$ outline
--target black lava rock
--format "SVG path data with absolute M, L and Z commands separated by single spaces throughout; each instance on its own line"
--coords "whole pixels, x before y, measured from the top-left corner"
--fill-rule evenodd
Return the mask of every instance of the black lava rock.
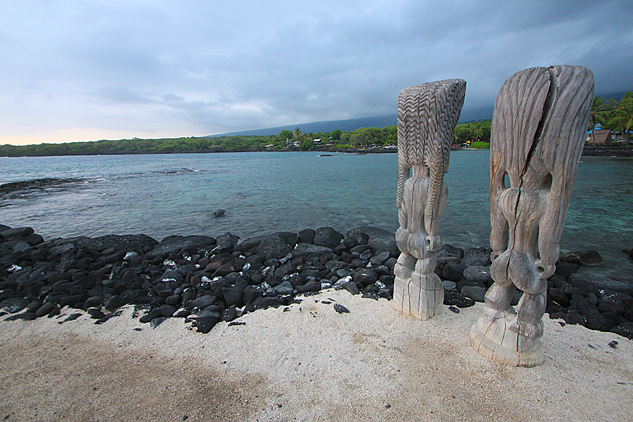
M 578 270 L 580 266 L 579 265 L 575 263 L 565 262 L 558 262 L 556 265 L 555 275 L 556 274 L 563 276 L 566 279 Z
M 165 317 L 158 317 L 156 318 L 155 318 L 150 321 L 150 325 L 152 328 L 156 328 L 161 324 L 169 318 Z
M 296 243 L 306 243 L 310 244 L 314 243 L 315 234 L 315 230 L 311 229 L 307 229 L 300 231 L 298 234 L 298 242 Z
M 367 268 L 358 268 L 353 271 L 352 276 L 353 280 L 362 284 L 365 286 L 367 286 L 374 283 L 378 280 L 378 276 L 376 272 L 371 269 Z
M 439 250 L 437 255 L 439 260 L 443 258 L 455 258 L 455 260 L 459 260 L 463 259 L 464 255 L 464 249 L 454 247 L 450 245 L 443 245 L 443 247 Z
M 4 309 L 7 312 L 12 313 L 16 313 L 26 308 L 29 303 L 28 299 L 22 298 L 10 298 L 0 302 L 0 308 Z
M 316 281 L 308 281 L 307 283 L 303 285 L 298 287 L 297 290 L 300 293 L 317 292 L 321 290 L 321 283 Z
M 235 306 L 230 306 L 230 307 L 224 310 L 221 315 L 221 321 L 229 322 L 235 320 L 237 317 L 237 311 Z
M 548 299 L 550 299 L 558 304 L 563 307 L 568 307 L 570 304 L 570 300 L 566 294 L 560 289 L 555 288 L 551 288 L 548 292 Z
M 467 249 L 462 260 L 460 262 L 464 267 L 475 266 L 490 266 L 491 262 L 490 257 L 492 250 L 489 248 L 482 247 L 478 248 L 471 248 Z
M 33 229 L 29 227 L 23 227 L 19 228 L 14 228 L 5 230 L 0 233 L 0 237 L 6 240 L 6 239 L 19 238 L 26 237 L 34 233 Z
M 241 288 L 234 286 L 230 287 L 223 287 L 222 292 L 224 299 L 225 303 L 229 306 L 242 306 L 243 300 L 243 291 Z
M 25 313 L 16 314 L 9 317 L 4 320 L 7 321 L 13 321 L 22 320 L 27 321 L 34 320 L 38 317 L 35 313 L 23 312 Z
M 88 314 L 94 319 L 100 319 L 106 316 L 99 308 L 89 308 L 87 311 Z
M 334 251 L 330 248 L 326 246 L 317 245 L 315 244 L 301 243 L 297 245 L 292 253 L 294 257 L 298 258 L 302 258 L 305 262 L 309 262 L 313 263 L 320 262 L 323 260 L 328 261 L 332 259 L 335 255 Z
M 560 312 L 556 313 L 550 314 L 550 319 L 562 319 L 568 324 L 586 325 L 586 318 L 581 315 L 580 313 L 576 312 L 564 313 L 566 312 Z
M 584 273 L 575 273 L 568 278 L 568 282 L 579 289 L 589 292 L 598 292 L 599 290 L 606 289 L 625 293 L 629 294 L 633 294 L 633 284 L 615 280 L 606 277 Z
M 328 247 L 329 248 L 333 248 L 339 245 L 343 240 L 345 236 L 330 227 L 321 227 L 316 230 L 313 242 L 315 245 Z
M 391 257 L 396 257 L 400 254 L 395 237 L 394 233 L 383 229 L 366 226 L 361 226 L 348 232 L 346 237 L 349 238 L 356 239 L 359 244 L 365 244 L 369 245 L 373 253 L 389 252 Z M 365 242 L 364 239 L 368 239 Z
M 140 318 L 139 317 L 139 322 L 143 323 L 147 323 L 154 319 L 154 318 L 163 317 L 160 307 L 157 307 L 152 309 L 151 308 L 150 312 Z
M 82 238 L 77 240 L 76 244 L 78 247 L 98 251 L 103 251 L 107 249 L 112 249 L 118 252 L 126 252 L 133 251 L 139 254 L 143 254 L 149 252 L 157 246 L 158 242 L 154 239 L 148 236 L 140 234 L 142 235 L 125 235 L 121 236 L 113 235 L 108 235 L 95 238 Z
M 633 339 L 633 323 L 631 322 L 627 322 L 611 328 L 610 331 L 617 334 L 630 339 Z
M 444 292 L 444 305 L 454 305 L 460 308 L 464 308 L 473 306 L 476 302 L 474 300 L 460 293 L 452 292 Z
M 295 246 L 297 236 L 291 233 L 282 233 L 284 232 L 260 237 L 257 238 L 258 245 L 256 249 L 258 255 L 263 256 L 267 260 L 275 258 L 280 259 L 286 256 L 293 251 L 293 247 Z
M 334 304 L 333 306 L 336 312 L 339 313 L 350 313 L 350 312 L 347 308 L 342 305 L 338 304 Z
M 480 286 L 465 286 L 461 289 L 461 293 L 465 296 L 477 302 L 484 302 L 486 291 L 486 289 Z
M 58 309 L 56 305 L 52 303 L 48 302 L 42 305 L 35 313 L 36 317 L 41 317 L 47 315 L 53 311 L 53 310 Z
M 463 271 L 463 277 L 467 280 L 487 284 L 491 284 L 492 280 L 490 272 L 490 267 L 486 266 L 477 266 L 473 265 L 473 266 L 466 267 Z
M 105 301 L 104 305 L 106 309 L 110 311 L 114 311 L 125 304 L 125 302 L 121 296 L 115 295 L 109 299 Z
M 353 295 L 359 294 L 361 292 L 360 291 L 356 283 L 350 280 L 350 281 L 341 284 L 340 286 L 348 291 Z
M 463 279 L 463 273 L 466 267 L 461 264 L 456 262 L 448 262 L 444 267 L 442 271 L 442 277 L 444 280 L 448 280 L 452 281 L 457 282 Z
M 172 316 L 175 312 L 176 308 L 170 305 L 164 304 L 158 308 L 160 313 L 162 317 L 168 318 Z
M 163 259 L 173 253 L 177 253 L 184 250 L 196 250 L 205 247 L 213 247 L 216 242 L 214 238 L 205 236 L 168 236 L 153 248 L 150 252 L 146 254 L 146 259 L 156 259 L 154 258 Z

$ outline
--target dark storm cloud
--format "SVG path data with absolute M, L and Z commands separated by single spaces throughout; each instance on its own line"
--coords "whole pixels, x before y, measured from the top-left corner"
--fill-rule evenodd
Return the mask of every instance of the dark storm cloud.
M 468 81 L 466 107 L 491 105 L 502 82 L 513 73 L 526 67 L 558 64 L 586 65 L 595 73 L 597 93 L 632 89 L 633 33 L 629 20 L 633 13 L 633 1 L 543 1 L 521 2 L 497 1 L 332 1 L 220 2 L 198 1 L 27 1 L 7 1 L 0 5 L 0 82 L 0 104 L 9 110 L 0 121 L 10 133 L 32 130 L 63 129 L 63 125 L 107 131 L 111 127 L 123 130 L 180 135 L 205 134 L 322 120 L 394 114 L 397 94 L 405 86 L 456 76 Z

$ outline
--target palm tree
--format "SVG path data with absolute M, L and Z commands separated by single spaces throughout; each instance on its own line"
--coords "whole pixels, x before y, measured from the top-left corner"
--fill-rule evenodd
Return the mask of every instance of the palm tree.
M 609 104 L 601 97 L 594 97 L 590 117 L 590 128 L 592 139 L 592 143 L 595 143 L 595 130 L 597 125 L 600 124 L 603 128 L 605 124 L 608 117 L 609 108 Z
M 475 122 L 471 123 L 472 133 L 473 135 L 476 139 L 478 142 L 481 138 L 483 133 L 483 129 L 480 121 Z
M 301 137 L 302 133 L 299 127 L 296 127 L 294 131 L 294 134 L 295 138 L 299 139 Z
M 612 111 L 609 117 L 608 124 L 612 127 L 614 131 L 622 133 L 624 141 L 628 145 L 630 138 L 630 134 L 633 129 L 633 91 L 628 91 L 624 96 L 620 102 L 614 100 L 610 100 L 610 103 L 613 107 Z

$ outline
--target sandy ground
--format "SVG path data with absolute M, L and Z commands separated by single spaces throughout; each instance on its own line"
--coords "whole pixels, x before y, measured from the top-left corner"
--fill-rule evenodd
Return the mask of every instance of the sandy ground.
M 100 326 L 87 316 L 59 325 L 63 317 L 30 321 L 0 322 L 0 420 L 155 421 L 491 421 L 578 421 L 633 420 L 633 342 L 617 335 L 589 330 L 579 326 L 562 325 L 546 317 L 543 341 L 546 358 L 542 366 L 527 369 L 502 366 L 479 356 L 468 344 L 468 334 L 482 305 L 462 310 L 458 315 L 449 311 L 425 323 L 393 312 L 387 300 L 374 301 L 350 295 L 347 291 L 328 290 L 289 307 L 255 312 L 238 319 L 246 325 L 219 324 L 206 336 L 187 329 L 182 319 L 169 319 L 155 330 L 132 317 L 132 309 Z M 336 314 L 332 303 L 339 303 L 351 310 L 349 314 Z M 615 349 L 607 344 L 614 340 L 619 343 Z M 75 311 L 64 309 L 62 315 Z

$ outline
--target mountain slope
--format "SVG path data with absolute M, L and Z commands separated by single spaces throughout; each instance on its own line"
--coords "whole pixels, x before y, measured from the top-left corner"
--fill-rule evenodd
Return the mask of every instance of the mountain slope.
M 277 135 L 283 130 L 289 130 L 294 131 L 295 127 L 299 127 L 303 133 L 326 132 L 330 132 L 336 129 L 344 131 L 352 131 L 364 127 L 373 127 L 382 128 L 397 124 L 397 114 L 383 116 L 329 121 L 323 121 L 258 129 L 226 133 L 212 136 L 260 136 Z M 459 123 L 464 123 L 479 120 L 488 119 L 492 119 L 494 105 L 487 106 L 462 110 Z M 605 99 L 613 98 L 619 101 L 623 96 L 625 92 L 618 92 L 598 95 Z

